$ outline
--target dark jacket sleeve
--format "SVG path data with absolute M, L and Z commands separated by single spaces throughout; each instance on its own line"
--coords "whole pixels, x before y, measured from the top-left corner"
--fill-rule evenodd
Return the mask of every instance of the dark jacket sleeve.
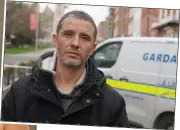
M 1 111 L 1 120 L 4 121 L 15 121 L 15 103 L 14 99 L 13 86 L 12 86 L 5 96 L 2 102 Z
M 126 104 L 124 98 L 121 97 L 121 101 L 120 99 L 119 104 L 118 106 L 120 107 L 117 107 L 116 111 L 113 115 L 110 122 L 111 122 L 110 125 L 110 127 L 122 127 L 129 128 L 128 116 L 127 115 L 126 108 Z

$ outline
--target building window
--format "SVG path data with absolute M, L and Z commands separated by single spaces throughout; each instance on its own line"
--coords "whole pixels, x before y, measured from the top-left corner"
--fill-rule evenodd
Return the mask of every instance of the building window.
M 178 37 L 179 36 L 179 32 L 176 32 L 175 37 Z
M 168 13 L 168 10 L 166 8 L 164 11 L 164 18 L 166 18 Z
M 174 17 L 176 14 L 176 10 L 174 8 L 173 13 Z
M 170 11 L 172 10 L 168 10 L 168 16 L 170 16 Z
M 144 31 L 146 34 L 147 28 L 147 17 L 145 17 L 144 20 Z
M 179 10 L 176 10 L 176 19 L 179 19 L 180 18 L 179 14 Z
M 128 33 L 130 36 L 133 32 L 133 24 L 134 23 L 130 22 L 128 28 Z
M 133 17 L 134 12 L 135 14 L 135 9 L 133 8 L 131 8 L 129 12 L 129 16 L 130 18 Z
M 163 9 L 160 9 L 159 12 L 159 18 L 162 19 L 162 17 Z
M 173 10 L 170 10 L 170 16 L 173 16 Z
M 119 19 L 119 15 L 118 13 L 115 17 L 114 23 L 115 22 L 116 23 Z
M 119 8 L 115 8 L 115 14 L 118 14 Z

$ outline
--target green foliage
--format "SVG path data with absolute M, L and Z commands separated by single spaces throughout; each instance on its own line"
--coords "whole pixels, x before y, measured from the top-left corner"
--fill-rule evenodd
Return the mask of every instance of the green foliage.
M 23 53 L 30 52 L 35 50 L 35 47 L 34 46 L 22 47 L 11 47 L 13 46 L 6 48 L 5 50 L 5 54 L 18 54 Z M 37 50 L 40 50 L 52 47 L 52 45 L 50 44 L 46 44 L 48 45 L 42 45 L 38 46 Z

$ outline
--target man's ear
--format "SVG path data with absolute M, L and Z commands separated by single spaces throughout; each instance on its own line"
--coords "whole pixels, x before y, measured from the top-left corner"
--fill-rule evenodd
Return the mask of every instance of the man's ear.
M 95 50 L 97 45 L 98 44 L 93 44 L 93 50 Z
M 52 35 L 53 43 L 54 48 L 57 48 L 57 35 L 55 34 Z
M 91 53 L 89 54 L 92 55 L 93 54 L 96 48 L 97 44 L 93 44 Z

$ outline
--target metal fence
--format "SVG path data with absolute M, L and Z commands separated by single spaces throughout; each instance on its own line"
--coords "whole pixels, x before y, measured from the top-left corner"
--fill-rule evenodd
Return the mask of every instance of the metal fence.
M 6 85 L 8 85 L 20 78 L 24 77 L 26 75 L 30 74 L 31 72 L 32 67 L 30 66 L 13 65 L 8 65 L 6 64 L 4 65 L 3 76 L 3 86 Z
M 2 88 L 3 86 L 2 98 L 4 98 L 4 97 L 10 88 L 13 82 L 31 73 L 32 67 L 30 66 L 13 65 L 4 64 L 3 75 L 3 83 Z

